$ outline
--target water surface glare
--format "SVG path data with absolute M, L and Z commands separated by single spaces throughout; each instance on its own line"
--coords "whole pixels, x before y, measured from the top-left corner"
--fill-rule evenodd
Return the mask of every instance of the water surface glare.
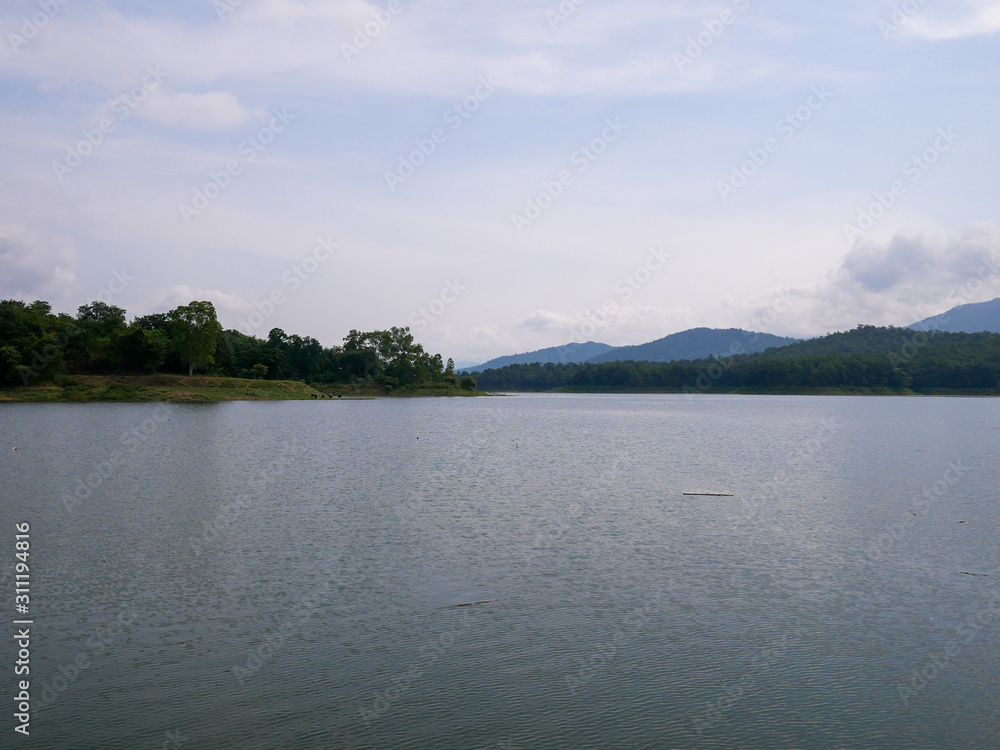
M 16 648 L 8 636 L 0 671 L 8 703 L 0 746 L 37 749 L 286 748 L 290 750 L 606 748 L 1000 748 L 999 399 L 940 398 L 537 395 L 491 398 L 210 404 L 8 404 L 0 406 L 0 511 L 9 631 L 13 630 L 14 523 L 31 522 L 31 692 L 35 710 L 29 739 L 13 733 Z M 685 496 L 692 491 L 733 492 L 733 497 Z

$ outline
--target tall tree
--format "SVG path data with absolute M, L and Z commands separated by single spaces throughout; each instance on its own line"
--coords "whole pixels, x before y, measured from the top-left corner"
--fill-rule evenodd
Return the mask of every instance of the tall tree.
M 201 367 L 213 364 L 218 339 L 221 329 L 213 304 L 209 301 L 192 301 L 189 305 L 177 307 L 168 314 L 170 323 L 170 336 L 173 346 L 179 357 L 188 363 L 188 376 L 193 375 L 196 366 Z

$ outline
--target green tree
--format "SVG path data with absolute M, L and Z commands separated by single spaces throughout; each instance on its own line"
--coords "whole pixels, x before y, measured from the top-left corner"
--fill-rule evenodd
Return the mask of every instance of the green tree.
M 22 357 L 19 351 L 14 346 L 0 346 L 0 384 L 16 384 L 19 378 L 18 370 Z
M 122 308 L 98 300 L 79 307 L 77 318 L 79 322 L 92 324 L 98 327 L 102 334 L 109 335 L 117 330 L 125 327 L 126 311 Z
M 168 348 L 168 339 L 166 334 L 162 331 L 144 328 L 134 322 L 126 332 L 119 337 L 114 345 L 119 362 L 125 369 L 141 372 L 152 372 L 162 364 Z
M 204 367 L 214 364 L 214 357 L 221 328 L 213 304 L 209 301 L 193 301 L 188 305 L 179 307 L 168 313 L 170 324 L 169 328 L 171 343 L 178 356 L 187 363 L 189 376 L 193 375 L 195 367 Z

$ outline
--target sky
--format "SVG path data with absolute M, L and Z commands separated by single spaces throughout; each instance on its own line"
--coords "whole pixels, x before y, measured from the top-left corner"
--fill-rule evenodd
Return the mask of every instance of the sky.
M 695 326 L 736 327 L 803 337 L 869 324 L 906 325 L 959 304 L 1000 297 L 1000 139 L 999 0 L 657 2 L 630 0 L 476 3 L 453 0 L 177 0 L 6 0 L 0 7 L 0 298 L 45 299 L 62 313 L 99 298 L 138 316 L 198 300 L 212 300 L 223 326 L 264 337 L 274 326 L 336 346 L 348 332 L 408 325 L 424 347 L 464 364 L 574 341 L 638 344 Z

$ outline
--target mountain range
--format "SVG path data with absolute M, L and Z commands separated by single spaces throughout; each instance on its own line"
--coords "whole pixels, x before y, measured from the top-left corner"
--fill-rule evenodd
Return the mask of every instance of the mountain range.
M 749 354 L 762 352 L 770 348 L 786 347 L 798 343 L 798 339 L 736 329 L 716 329 L 700 327 L 675 333 L 641 345 L 617 347 L 598 342 L 572 343 L 525 353 L 496 358 L 479 365 L 462 369 L 468 372 L 479 372 L 512 364 L 553 363 L 575 364 L 589 362 L 595 363 L 632 360 L 638 361 L 665 362 L 703 359 L 712 356 L 724 356 L 735 353 Z M 906 327 L 915 330 L 937 330 L 957 333 L 1000 332 L 1000 297 L 986 302 L 959 305 L 942 314 L 921 320 Z M 826 346 L 836 348 L 839 344 L 828 342 Z
M 986 302 L 959 305 L 940 315 L 929 317 L 907 327 L 916 330 L 939 330 L 945 332 L 964 332 L 968 333 L 987 332 L 1000 332 L 1000 297 Z
M 798 339 L 736 329 L 714 329 L 701 327 L 679 332 L 642 345 L 618 347 L 596 342 L 572 343 L 521 354 L 499 357 L 477 366 L 464 369 L 469 372 L 478 372 L 488 369 L 495 369 L 513 364 L 554 363 L 578 364 L 628 360 L 666 362 L 728 355 L 734 353 L 757 353 L 771 347 L 783 346 L 793 343 Z
M 476 372 L 488 369 L 494 369 L 513 364 L 581 363 L 589 360 L 593 357 L 614 349 L 611 345 L 589 341 L 585 343 L 571 343 L 561 346 L 547 348 L 525 353 L 498 357 L 480 365 L 464 369 L 469 372 Z
M 713 355 L 719 357 L 737 353 L 758 353 L 772 347 L 779 347 L 794 343 L 797 339 L 738 329 L 715 329 L 700 327 L 679 332 L 642 345 L 618 347 L 591 358 L 590 363 L 633 360 L 638 361 L 667 362 L 680 360 L 703 359 Z

